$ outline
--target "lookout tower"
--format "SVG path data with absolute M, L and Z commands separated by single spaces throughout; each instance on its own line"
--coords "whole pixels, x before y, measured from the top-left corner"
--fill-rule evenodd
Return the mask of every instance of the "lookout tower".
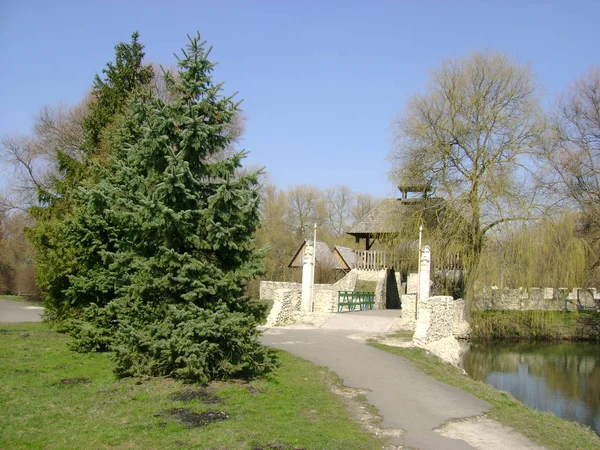
M 431 193 L 431 185 L 426 183 L 407 183 L 398 185 L 398 188 L 401 194 L 400 200 L 417 199 L 422 199 L 429 198 Z

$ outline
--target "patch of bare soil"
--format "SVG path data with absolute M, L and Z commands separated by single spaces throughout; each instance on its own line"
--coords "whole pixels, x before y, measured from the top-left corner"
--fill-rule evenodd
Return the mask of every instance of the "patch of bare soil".
M 187 428 L 192 428 L 203 427 L 213 423 L 229 419 L 230 418 L 225 412 L 219 411 L 205 411 L 200 413 L 184 408 L 175 408 L 167 412 L 170 417 L 179 421 Z
M 245 385 L 245 389 L 252 395 L 254 396 L 258 395 L 263 392 L 258 388 L 252 385 L 248 385 Z
M 366 397 L 368 391 L 360 389 L 348 387 L 342 384 L 341 379 L 336 382 L 332 382 L 330 376 L 326 376 L 326 382 L 331 392 L 341 398 L 353 417 L 366 431 L 378 437 L 389 438 L 398 438 L 405 432 L 402 429 L 388 428 L 381 427 L 382 420 L 378 413 L 377 409 L 367 402 Z M 390 444 L 382 448 L 385 450 L 393 450 L 402 449 L 403 447 Z
M 213 392 L 206 388 L 198 388 L 196 389 L 186 389 L 175 393 L 170 396 L 170 400 L 176 401 L 191 402 L 192 400 L 199 399 L 202 403 L 207 404 L 216 404 L 221 402 L 221 399 L 213 393 Z
M 74 378 L 66 378 L 62 379 L 55 383 L 53 384 L 58 385 L 72 385 L 83 384 L 87 384 L 91 383 L 92 379 L 85 377 L 78 377 Z
M 452 421 L 445 424 L 439 429 L 435 431 L 446 437 L 463 440 L 473 447 L 480 450 L 504 450 L 521 449 L 544 450 L 544 448 L 532 442 L 527 438 L 511 428 L 483 416 L 479 416 L 457 421 Z
M 280 442 L 275 441 L 267 444 L 261 445 L 259 445 L 252 447 L 252 450 L 305 450 L 305 448 L 295 447 L 291 446 L 291 445 Z

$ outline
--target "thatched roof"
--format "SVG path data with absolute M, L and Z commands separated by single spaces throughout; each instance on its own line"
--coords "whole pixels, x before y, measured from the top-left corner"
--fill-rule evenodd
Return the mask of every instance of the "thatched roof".
M 333 252 L 334 257 L 336 258 L 339 265 L 342 270 L 352 270 L 355 266 L 356 256 L 353 249 L 348 247 L 340 246 L 335 246 Z
M 407 225 L 406 221 L 414 219 L 417 213 L 422 212 L 426 220 L 434 220 L 437 213 L 442 209 L 445 204 L 444 200 L 440 198 L 419 198 L 401 199 L 389 198 L 382 201 L 377 207 L 372 210 L 361 220 L 354 225 L 347 233 L 358 238 L 362 238 L 400 233 Z
M 324 267 L 335 268 L 337 269 L 341 267 L 337 260 L 333 255 L 327 244 L 325 242 L 317 241 L 316 248 L 315 259 L 316 263 Z M 302 260 L 304 255 L 304 251 L 308 241 L 305 240 L 300 246 L 294 254 L 288 266 L 290 268 L 302 267 Z

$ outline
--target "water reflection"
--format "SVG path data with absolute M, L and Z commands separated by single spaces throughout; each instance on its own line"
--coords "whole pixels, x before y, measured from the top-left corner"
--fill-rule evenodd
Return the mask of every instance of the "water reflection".
M 600 343 L 562 343 L 558 344 L 536 343 L 485 343 L 471 345 L 468 351 L 463 355 L 462 364 L 466 372 L 474 379 L 484 381 L 499 389 L 509 392 L 516 398 L 531 407 L 540 410 L 552 412 L 559 417 L 579 422 L 590 427 L 600 434 Z

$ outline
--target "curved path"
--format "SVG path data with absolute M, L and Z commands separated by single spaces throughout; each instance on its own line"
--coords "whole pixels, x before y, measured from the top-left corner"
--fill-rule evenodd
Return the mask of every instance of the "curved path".
M 14 301 L 6 299 L 0 297 L 0 323 L 5 322 L 41 322 L 42 318 L 41 316 L 44 310 L 45 309 L 37 304 L 21 301 Z
M 271 328 L 264 331 L 262 341 L 266 345 L 285 350 L 321 366 L 325 366 L 336 373 L 347 386 L 368 390 L 367 398 L 369 403 L 376 407 L 383 418 L 382 428 L 392 428 L 405 430 L 401 437 L 390 439 L 393 444 L 411 448 L 425 449 L 473 449 L 465 441 L 445 437 L 433 431 L 449 420 L 481 415 L 490 409 L 491 405 L 459 389 L 440 382 L 415 369 L 405 359 L 374 348 L 351 336 L 357 331 L 344 330 L 334 327 L 338 329 L 311 329 Z

